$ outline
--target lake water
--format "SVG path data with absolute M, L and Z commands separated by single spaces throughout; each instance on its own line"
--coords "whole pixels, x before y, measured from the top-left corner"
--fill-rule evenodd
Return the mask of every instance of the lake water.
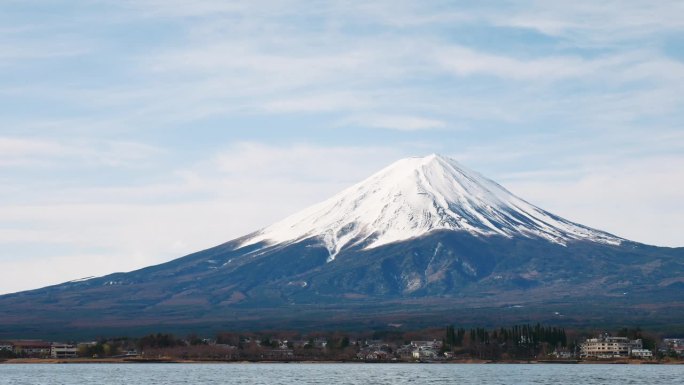
M 26 364 L 8 365 L 0 365 L 0 384 L 24 385 L 99 384 L 117 385 L 154 384 L 262 384 L 266 385 L 287 384 L 515 384 L 669 384 L 684 384 L 684 365 L 564 365 L 542 364 L 537 365 L 499 364 L 297 364 Z

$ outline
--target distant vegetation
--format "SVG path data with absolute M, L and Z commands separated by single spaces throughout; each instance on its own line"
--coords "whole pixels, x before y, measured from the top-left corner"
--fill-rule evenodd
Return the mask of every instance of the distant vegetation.
M 566 330 L 562 327 L 524 324 L 490 329 L 480 327 L 466 328 L 450 325 L 439 329 L 405 330 L 392 329 L 363 332 L 343 332 L 323 331 L 304 333 L 289 331 L 236 332 L 222 332 L 207 338 L 193 333 L 182 338 L 172 334 L 158 333 L 136 338 L 123 337 L 105 338 L 90 342 L 78 344 L 80 357 L 95 358 L 120 357 L 134 357 L 141 360 L 170 359 L 176 360 L 245 361 L 403 361 L 475 360 L 503 361 L 508 360 L 541 360 L 576 357 L 580 342 L 603 331 Z M 642 340 L 645 349 L 656 351 L 657 360 L 678 355 L 656 349 L 662 336 L 646 332 L 639 327 L 614 330 L 613 335 Z M 0 350 L 0 358 L 15 358 L 12 352 Z
M 448 326 L 445 333 L 444 348 L 459 354 L 484 359 L 528 359 L 549 354 L 559 348 L 567 348 L 567 336 L 564 328 L 548 327 L 537 324 L 533 325 L 517 325 L 512 327 L 489 330 L 482 328 L 465 329 L 461 328 L 457 329 L 453 326 Z

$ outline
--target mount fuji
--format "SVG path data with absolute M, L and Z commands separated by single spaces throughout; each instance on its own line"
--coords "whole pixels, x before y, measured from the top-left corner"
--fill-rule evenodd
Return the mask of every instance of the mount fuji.
M 684 248 L 667 248 L 644 245 L 563 219 L 519 198 L 500 185 L 446 157 L 431 155 L 400 160 L 327 200 L 244 237 L 166 263 L 131 272 L 71 282 L 35 290 L 0 296 L 0 336 L 96 335 L 121 332 L 223 330 L 230 328 L 373 328 L 395 325 L 433 326 L 448 323 L 491 325 L 524 321 L 603 326 L 636 323 L 666 328 L 684 326 Z
M 562 245 L 575 240 L 587 240 L 600 243 L 619 245 L 623 240 L 617 237 L 570 222 L 534 206 L 517 197 L 498 184 L 446 157 L 434 154 L 423 158 L 409 158 L 400 160 L 360 183 L 347 189 L 328 200 L 305 210 L 260 231 L 243 242 L 241 246 L 262 242 L 273 244 L 286 244 L 317 236 L 330 252 L 329 262 L 333 260 L 342 249 L 361 244 L 367 249 L 423 236 L 438 230 L 446 230 L 466 232 L 474 236 L 486 236 L 497 235 L 509 238 L 517 237 L 538 238 Z

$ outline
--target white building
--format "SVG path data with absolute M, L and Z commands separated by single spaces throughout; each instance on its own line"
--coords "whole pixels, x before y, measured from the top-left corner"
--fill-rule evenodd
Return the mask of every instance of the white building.
M 54 343 L 51 346 L 50 354 L 52 358 L 77 358 L 79 350 L 78 347 L 72 344 Z
M 581 351 L 580 356 L 583 357 L 608 358 L 616 358 L 629 357 L 634 349 L 640 350 L 643 348 L 641 339 L 631 340 L 626 337 L 612 337 L 607 334 L 604 334 L 599 337 L 588 339 L 581 346 Z
M 437 351 L 436 351 L 431 347 L 426 346 L 423 346 L 416 348 L 412 353 L 414 359 L 435 359 L 438 355 Z
M 631 352 L 631 356 L 638 358 L 653 358 L 653 353 L 651 350 L 645 349 L 632 349 Z
M 437 350 L 441 349 L 442 345 L 442 341 L 434 340 L 430 341 L 411 341 L 410 344 L 412 347 L 417 348 L 425 347 L 430 348 Z

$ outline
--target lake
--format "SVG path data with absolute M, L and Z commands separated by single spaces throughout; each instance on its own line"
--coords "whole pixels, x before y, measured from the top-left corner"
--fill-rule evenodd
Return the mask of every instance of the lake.
M 539 364 L 535 365 L 515 364 L 6 364 L 0 366 L 0 384 L 25 385 L 97 384 L 120 385 L 143 384 L 262 384 L 266 385 L 287 384 L 573 384 L 671 384 L 684 383 L 684 365 L 569 365 Z

